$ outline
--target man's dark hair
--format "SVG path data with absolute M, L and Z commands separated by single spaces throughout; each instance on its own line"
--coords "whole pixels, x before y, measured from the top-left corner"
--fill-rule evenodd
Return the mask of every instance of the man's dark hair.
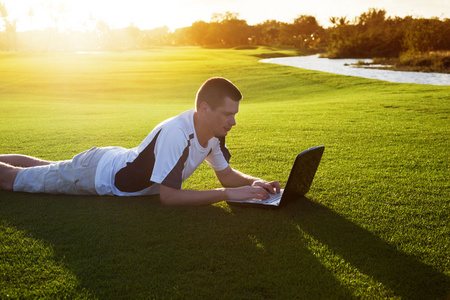
M 217 107 L 221 106 L 225 98 L 228 97 L 235 101 L 239 101 L 242 99 L 242 95 L 239 89 L 230 81 L 224 78 L 220 77 L 213 77 L 204 82 L 200 88 L 197 93 L 195 104 L 197 109 L 199 108 L 201 103 L 206 102 L 214 111 Z

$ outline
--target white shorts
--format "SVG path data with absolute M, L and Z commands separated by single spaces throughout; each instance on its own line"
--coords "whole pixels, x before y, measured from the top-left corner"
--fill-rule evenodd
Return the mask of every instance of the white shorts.
M 21 169 L 18 173 L 14 183 L 13 190 L 19 192 L 57 194 L 80 195 L 98 195 L 95 189 L 95 177 L 97 166 L 103 154 L 109 151 L 109 147 L 99 148 L 95 147 L 91 149 L 74 156 L 72 160 L 58 161 L 47 165 Z

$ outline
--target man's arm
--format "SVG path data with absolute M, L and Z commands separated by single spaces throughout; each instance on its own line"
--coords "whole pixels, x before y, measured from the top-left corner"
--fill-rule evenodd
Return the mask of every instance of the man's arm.
M 269 193 L 280 193 L 280 185 L 277 181 L 269 182 L 244 174 L 228 166 L 226 169 L 220 171 L 216 171 L 217 176 L 222 185 L 226 187 L 218 189 L 201 191 L 193 190 L 187 190 L 177 189 L 162 185 L 160 185 L 160 200 L 163 205 L 205 205 L 228 200 L 235 200 L 258 199 L 263 200 L 269 198 Z
M 236 187 L 248 185 L 253 186 L 258 186 L 262 187 L 268 191 L 273 194 L 279 193 L 281 188 L 280 184 L 276 181 L 268 182 L 261 179 L 257 178 L 247 175 L 228 166 L 228 167 L 220 171 L 216 171 L 216 175 L 219 180 L 223 186 L 228 187 Z
M 176 189 L 162 185 L 160 185 L 160 200 L 163 205 L 205 205 L 214 203 L 233 199 L 238 200 L 250 199 L 254 198 L 263 200 L 268 198 L 269 196 L 268 192 L 263 188 L 259 186 L 245 186 L 233 188 L 223 188 L 211 190 L 198 191 L 196 190 L 188 190 Z

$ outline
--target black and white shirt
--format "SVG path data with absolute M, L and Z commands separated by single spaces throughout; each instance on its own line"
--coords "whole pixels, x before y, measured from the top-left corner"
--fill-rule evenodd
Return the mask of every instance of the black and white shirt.
M 131 149 L 127 149 L 120 147 L 111 147 L 109 151 L 104 154 L 99 163 L 95 178 L 95 187 L 98 195 L 136 196 L 158 194 L 160 184 L 177 189 L 181 189 L 182 184 L 197 168 L 205 160 L 216 172 L 225 169 L 228 165 L 230 155 L 226 147 L 224 138 L 213 138 L 209 140 L 206 149 L 198 143 L 193 120 L 194 110 L 190 110 L 163 122 L 156 126 L 138 147 Z

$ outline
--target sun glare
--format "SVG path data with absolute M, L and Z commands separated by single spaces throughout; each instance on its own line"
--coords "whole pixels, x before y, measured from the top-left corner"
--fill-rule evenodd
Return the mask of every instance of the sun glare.
M 321 25 L 329 25 L 329 17 L 347 16 L 350 20 L 373 6 L 384 9 L 392 16 L 419 15 L 427 17 L 448 17 L 449 5 L 443 5 L 444 0 L 430 0 L 427 5 L 421 4 L 420 0 L 402 1 L 394 1 L 382 0 L 375 6 L 371 0 L 343 0 L 338 4 L 333 0 L 280 0 L 276 1 L 262 0 L 230 0 L 226 1 L 198 0 L 169 0 L 159 1 L 137 0 L 116 1 L 96 0 L 0 0 L 7 8 L 10 20 L 16 21 L 17 31 L 43 30 L 49 27 L 61 30 L 72 30 L 93 31 L 99 22 L 105 23 L 112 29 L 124 28 L 133 25 L 143 30 L 166 26 L 172 31 L 178 28 L 191 26 L 193 22 L 201 20 L 210 21 L 213 13 L 224 13 L 228 11 L 236 13 L 252 25 L 269 20 L 276 20 L 286 22 L 290 22 L 302 14 L 315 16 Z M 0 31 L 3 29 L 0 21 Z
M 62 31 L 67 30 L 72 30 L 89 31 L 94 30 L 99 21 L 104 22 L 112 29 L 122 28 L 133 25 L 142 29 L 151 29 L 164 26 L 168 26 L 172 30 L 177 28 L 191 25 L 186 16 L 192 16 L 190 9 L 181 6 L 182 1 L 178 0 L 167 0 L 156 3 L 152 1 L 141 1 L 135 0 L 123 1 L 93 1 L 81 0 L 75 1 L 67 0 L 51 1 L 53 0 L 41 1 L 36 1 L 24 0 L 20 1 L 6 0 L 4 2 L 10 18 L 16 21 L 18 31 L 39 30 L 43 30 L 49 27 L 56 28 Z

